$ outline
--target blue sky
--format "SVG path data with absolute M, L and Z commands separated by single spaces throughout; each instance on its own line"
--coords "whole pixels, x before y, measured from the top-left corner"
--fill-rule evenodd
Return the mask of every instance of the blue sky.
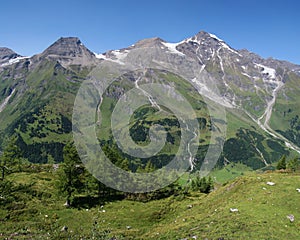
M 121 1 L 113 0 L 102 1 L 92 0 L 77 1 L 59 0 L 44 1 L 40 0 L 13 0 L 9 1 L 1 1 L 0 10 L 0 21 L 1 25 L 0 46 L 9 47 L 22 55 L 29 56 L 42 51 L 61 36 L 78 36 L 90 50 L 99 53 L 112 49 L 117 49 L 131 45 L 140 39 L 158 36 L 169 42 L 177 42 L 194 35 L 201 30 L 215 34 L 236 49 L 246 48 L 264 57 L 272 57 L 286 60 L 300 64 L 300 48 L 299 44 L 300 36 L 300 1 L 294 0 L 276 1 L 268 0 L 214 0 L 202 1 L 154 0 L 150 1 L 136 0 Z

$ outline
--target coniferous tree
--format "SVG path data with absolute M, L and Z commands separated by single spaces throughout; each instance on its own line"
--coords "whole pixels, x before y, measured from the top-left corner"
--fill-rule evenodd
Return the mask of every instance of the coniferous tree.
M 79 192 L 80 190 L 84 188 L 84 167 L 83 167 L 78 154 L 76 148 L 72 142 L 71 142 L 67 144 L 66 144 L 63 150 L 63 155 L 64 161 L 61 165 L 59 173 L 60 179 L 59 184 L 59 188 L 60 192 L 66 195 L 66 204 L 67 206 L 71 205 L 71 201 L 75 192 Z
M 291 160 L 287 163 L 287 168 L 293 171 L 294 172 L 298 170 L 300 166 L 299 159 L 297 158 L 295 158 Z
M 9 141 L 5 147 L 3 152 L 0 158 L 1 178 L 3 180 L 4 180 L 6 173 L 10 172 L 12 169 L 14 167 L 21 164 L 21 160 L 22 154 L 21 150 L 17 145 L 17 138 L 16 136 L 12 136 L 9 140 Z
M 285 170 L 286 168 L 286 157 L 287 156 L 283 155 L 280 160 L 279 160 L 277 164 L 276 169 L 281 170 Z

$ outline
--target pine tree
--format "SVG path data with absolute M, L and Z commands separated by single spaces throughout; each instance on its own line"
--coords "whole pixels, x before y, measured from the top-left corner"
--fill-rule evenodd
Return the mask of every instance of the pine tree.
M 0 158 L 1 178 L 3 180 L 4 180 L 6 173 L 12 170 L 12 168 L 16 166 L 21 164 L 21 160 L 22 154 L 21 150 L 17 145 L 17 138 L 16 136 L 12 136 L 9 140 L 9 141 L 5 147 L 2 155 Z
M 55 164 L 55 160 L 53 156 L 50 154 L 48 154 L 47 157 L 47 164 Z
M 155 167 L 150 160 L 148 160 L 145 167 L 145 172 L 149 172 L 147 173 L 152 172 L 155 170 Z
M 76 148 L 72 142 L 66 144 L 63 150 L 63 153 L 64 161 L 61 165 L 59 173 L 60 177 L 59 188 L 60 192 L 66 195 L 66 204 L 67 206 L 71 205 L 71 201 L 75 192 L 79 192 L 84 186 L 83 182 L 84 174 L 84 168 L 81 163 L 80 158 L 77 152 Z
M 291 160 L 287 163 L 287 168 L 293 171 L 294 172 L 298 170 L 300 166 L 299 159 L 297 158 L 295 158 Z
M 286 157 L 284 154 L 278 162 L 276 168 L 277 170 L 281 170 L 284 169 L 282 170 L 286 169 Z

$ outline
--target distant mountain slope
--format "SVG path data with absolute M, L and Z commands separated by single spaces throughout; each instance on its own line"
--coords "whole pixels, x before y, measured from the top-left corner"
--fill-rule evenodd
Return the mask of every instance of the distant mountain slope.
M 187 74 L 186 80 L 196 87 L 201 95 L 224 107 L 226 111 L 227 126 L 227 138 L 218 164 L 222 165 L 231 162 L 241 162 L 255 169 L 266 166 L 279 159 L 282 154 L 293 154 L 300 151 L 300 122 L 299 118 L 300 74 L 300 66 L 288 62 L 271 59 L 264 59 L 246 50 L 236 50 L 214 35 L 204 32 L 200 32 L 194 36 L 177 43 L 169 43 L 159 38 L 145 39 L 125 49 L 114 50 L 101 54 L 94 54 L 84 46 L 78 38 L 61 38 L 40 54 L 28 58 L 21 56 L 6 48 L 0 48 L 0 121 L 1 141 L 5 142 L 5 138 L 15 132 L 19 134 L 19 143 L 23 150 L 26 157 L 33 162 L 46 162 L 50 154 L 58 161 L 62 161 L 62 147 L 71 137 L 71 118 L 74 99 L 81 83 L 89 76 L 93 70 L 109 63 L 116 68 L 129 65 L 148 69 L 148 61 L 156 62 L 152 67 L 167 66 L 170 61 L 177 64 L 179 70 L 193 66 L 193 71 Z M 196 161 L 201 162 L 207 147 L 208 142 L 202 142 Z M 218 87 L 219 95 L 215 95 L 211 85 Z M 204 117 L 208 128 L 210 118 Z

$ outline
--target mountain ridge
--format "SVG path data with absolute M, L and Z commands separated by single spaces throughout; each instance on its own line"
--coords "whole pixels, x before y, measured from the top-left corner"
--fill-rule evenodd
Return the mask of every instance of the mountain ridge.
M 221 162 L 239 161 L 231 155 L 232 147 L 229 143 L 233 143 L 240 148 L 233 151 L 241 151 L 246 148 L 251 153 L 248 157 L 261 167 L 272 163 L 292 149 L 299 151 L 300 143 L 300 125 L 298 105 L 300 66 L 288 62 L 270 58 L 265 59 L 247 50 L 236 50 L 213 34 L 202 31 L 177 43 L 169 43 L 160 38 L 153 38 L 141 40 L 126 48 L 108 51 L 102 54 L 95 54 L 83 45 L 78 37 L 65 37 L 59 39 L 42 52 L 31 57 L 22 57 L 9 50 L 3 55 L 4 62 L 0 62 L 0 119 L 3 123 L 0 130 L 5 136 L 10 135 L 15 131 L 20 135 L 20 143 L 25 151 L 31 147 L 30 159 L 37 158 L 36 162 L 47 162 L 47 154 L 55 154 L 56 158 L 61 159 L 61 150 L 63 146 L 71 136 L 70 131 L 72 108 L 77 91 L 80 85 L 89 75 L 93 69 L 106 63 L 112 64 L 116 67 L 129 65 L 145 68 L 148 62 L 156 58 L 156 63 L 163 61 L 172 61 L 177 63 L 180 68 L 190 65 L 195 67 L 186 80 L 195 85 L 199 93 L 224 106 L 230 120 L 227 143 Z M 219 89 L 219 99 L 211 95 L 210 81 Z M 260 142 L 251 142 L 251 138 L 259 138 Z
M 169 42 L 159 37 L 155 37 L 139 40 L 135 43 L 128 47 L 120 49 L 118 50 L 120 51 L 137 47 L 149 46 L 150 45 L 162 43 L 167 43 L 177 45 L 190 41 L 193 42 L 204 40 L 204 43 L 206 40 L 206 44 L 210 44 L 214 42 L 218 44 L 219 43 L 225 43 L 226 47 L 238 52 L 242 54 L 243 53 L 247 55 L 253 59 L 262 59 L 270 63 L 275 63 L 284 65 L 289 68 L 295 70 L 298 74 L 300 70 L 300 65 L 292 63 L 291 61 L 272 58 L 273 57 L 263 58 L 258 54 L 250 51 L 245 48 L 243 49 L 235 49 L 224 41 L 215 35 L 202 30 L 191 37 L 183 39 L 182 41 L 175 43 Z M 32 55 L 32 57 L 39 55 L 58 55 L 67 56 L 66 52 L 62 51 L 63 52 L 57 51 L 57 46 L 70 45 L 76 46 L 79 48 L 73 47 L 69 52 L 69 56 L 73 54 L 78 54 L 81 50 L 79 46 L 86 49 L 90 54 L 92 56 L 103 55 L 116 50 L 108 50 L 102 53 L 95 53 L 89 50 L 81 41 L 79 37 L 60 37 L 42 52 Z M 23 56 L 6 47 L 0 47 L 0 57 L 1 61 L 6 61 L 9 56 L 11 59 Z M 31 58 L 30 56 L 25 58 Z M 5 54 L 6 50 L 8 52 Z M 1 62 L 0 63 L 1 68 Z

